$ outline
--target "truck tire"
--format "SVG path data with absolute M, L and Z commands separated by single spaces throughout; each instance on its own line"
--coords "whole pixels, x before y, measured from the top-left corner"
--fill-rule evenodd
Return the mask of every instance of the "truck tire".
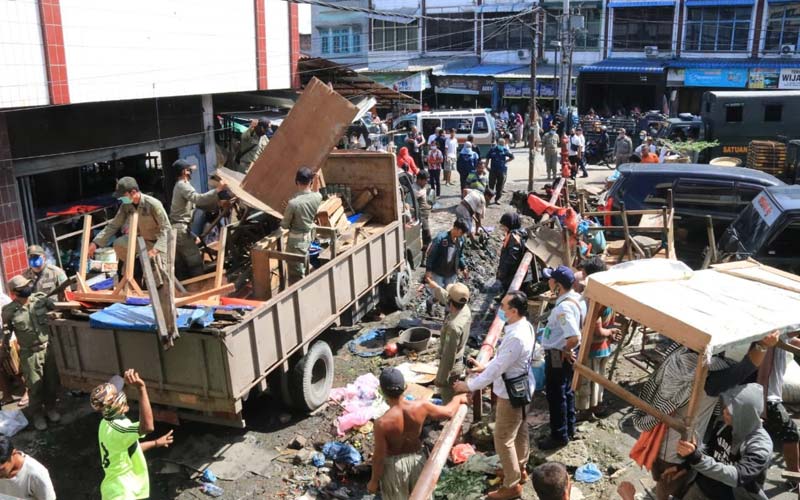
M 306 354 L 295 366 L 293 370 L 294 383 L 292 387 L 297 389 L 293 394 L 293 401 L 298 409 L 309 411 L 316 409 L 327 401 L 333 384 L 334 368 L 334 361 L 332 352 L 328 344 L 323 341 L 317 341 L 311 347 Z
M 391 284 L 394 297 L 393 297 L 396 307 L 401 310 L 406 308 L 410 302 L 412 297 L 412 273 L 409 264 L 406 262 L 398 271 L 392 279 Z

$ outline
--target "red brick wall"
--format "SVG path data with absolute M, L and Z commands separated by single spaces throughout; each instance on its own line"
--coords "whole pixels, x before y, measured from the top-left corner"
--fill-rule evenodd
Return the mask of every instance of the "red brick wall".
M 39 0 L 39 5 L 42 35 L 50 99 L 50 104 L 66 104 L 70 102 L 63 36 L 62 23 L 60 9 L 60 0 Z
M 257 75 L 257 87 L 260 91 L 268 89 L 267 72 L 266 30 L 265 21 L 265 0 L 254 0 L 255 19 L 256 31 L 256 53 Z
M 7 131 L 5 115 L 0 112 L 0 264 L 2 277 L 7 280 L 25 270 L 27 266 L 22 221 L 13 172 L 10 148 Z
M 298 72 L 298 67 L 300 55 L 300 45 L 299 22 L 298 3 L 289 3 L 289 19 L 290 49 L 291 79 L 291 87 L 297 89 L 301 88 L 300 76 Z

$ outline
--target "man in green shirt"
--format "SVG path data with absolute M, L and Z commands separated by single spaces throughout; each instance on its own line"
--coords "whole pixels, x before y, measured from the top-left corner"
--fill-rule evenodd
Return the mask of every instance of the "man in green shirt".
M 219 199 L 218 194 L 226 188 L 225 180 L 219 180 L 216 188 L 202 194 L 196 192 L 190 181 L 193 172 L 198 167 L 181 158 L 172 164 L 177 176 L 173 191 L 169 217 L 170 222 L 173 228 L 177 229 L 176 246 L 176 276 L 180 279 L 185 279 L 201 275 L 203 271 L 203 257 L 196 242 L 196 237 L 191 231 L 191 221 L 196 206 L 205 210 L 213 210 L 216 206 Z
M 271 122 L 263 117 L 257 120 L 252 120 L 248 129 L 241 134 L 239 149 L 236 156 L 238 171 L 246 173 L 261 154 L 269 141 L 267 133 L 271 126 Z
M 296 174 L 295 182 L 299 190 L 288 202 L 281 224 L 282 228 L 289 231 L 287 239 L 287 252 L 305 256 L 308 252 L 309 247 L 312 240 L 312 231 L 316 215 L 322 200 L 321 194 L 310 189 L 315 175 L 309 167 L 301 167 Z M 305 276 L 307 271 L 303 263 L 292 263 L 288 265 L 289 284 L 295 283 Z
M 101 462 L 104 472 L 104 477 L 101 487 L 102 500 L 135 500 L 149 497 L 149 477 L 144 452 L 152 448 L 167 447 L 173 442 L 172 431 L 152 441 L 138 441 L 154 430 L 154 420 L 145 383 L 133 369 L 127 369 L 124 374 L 124 378 L 114 375 L 109 381 L 94 388 L 90 396 L 91 407 L 102 415 L 98 435 Z M 139 397 L 139 410 L 140 422 L 132 422 L 126 415 L 129 410 L 126 394 L 123 390 L 124 384 L 132 385 L 137 389 Z
M 33 282 L 34 292 L 40 292 L 48 294 L 67 280 L 66 274 L 60 267 L 46 263 L 46 254 L 43 248 L 38 245 L 30 245 L 27 250 L 29 267 L 23 272 L 23 276 L 29 279 Z
M 15 333 L 19 347 L 19 353 L 21 369 L 29 395 L 29 405 L 27 411 L 32 415 L 34 426 L 39 431 L 47 429 L 47 418 L 54 423 L 60 421 L 60 415 L 55 409 L 59 381 L 55 358 L 52 349 L 48 348 L 50 333 L 50 328 L 47 322 L 47 313 L 54 309 L 54 301 L 45 294 L 33 291 L 34 286 L 32 281 L 21 274 L 11 279 L 6 286 L 14 300 L 2 308 L 2 319 L 4 330 L 3 344 L 6 349 L 10 346 L 11 334 Z
M 158 285 L 163 283 L 163 266 L 162 259 L 167 250 L 167 235 L 171 228 L 168 216 L 160 201 L 153 197 L 143 194 L 139 189 L 137 181 L 131 177 L 122 177 L 117 183 L 114 197 L 120 200 L 122 204 L 114 217 L 89 245 L 88 256 L 93 256 L 97 248 L 106 246 L 111 240 L 126 224 L 134 212 L 138 212 L 138 228 L 137 235 L 145 240 L 149 255 L 153 264 L 155 278 Z M 136 242 L 130 242 L 127 234 L 114 239 L 113 245 L 121 270 L 122 264 L 127 256 L 127 249 L 129 244 L 136 245 Z
M 434 381 L 444 405 L 452 400 L 455 394 L 452 387 L 454 383 L 462 378 L 464 374 L 464 365 L 463 361 L 467 341 L 470 335 L 471 321 L 471 311 L 468 305 L 470 294 L 469 288 L 462 283 L 453 283 L 444 288 L 440 287 L 433 279 L 428 278 L 427 282 L 433 292 L 434 296 L 447 310 L 440 335 L 439 356 L 439 367 Z

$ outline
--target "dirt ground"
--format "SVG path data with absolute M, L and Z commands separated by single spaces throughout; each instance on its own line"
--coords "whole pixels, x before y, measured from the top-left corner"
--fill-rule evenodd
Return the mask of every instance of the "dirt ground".
M 286 409 L 277 397 L 266 395 L 246 402 L 244 413 L 249 427 L 241 430 L 188 422 L 174 428 L 175 444 L 191 441 L 201 445 L 211 443 L 224 448 L 235 443 L 246 443 L 256 447 L 259 453 L 253 460 L 259 463 L 261 475 L 246 471 L 235 481 L 218 481 L 226 499 L 373 498 L 365 492 L 369 468 L 343 472 L 330 462 L 320 470 L 312 465 L 294 465 L 292 454 L 286 454 L 287 445 L 298 435 L 308 439 L 307 449 L 320 449 L 323 444 L 336 439 L 334 423 L 341 410 L 336 405 L 329 405 L 309 416 Z M 17 447 L 44 463 L 49 468 L 59 499 L 100 499 L 99 488 L 102 478 L 96 434 L 100 417 L 91 412 L 86 394 L 66 394 L 62 396 L 64 421 L 45 432 L 23 431 L 14 438 Z M 623 480 L 632 481 L 642 498 L 648 498 L 654 484 L 647 473 L 639 469 L 627 456 L 636 436 L 630 421 L 631 408 L 609 393 L 605 398 L 612 412 L 601 421 L 579 424 L 577 440 L 555 453 L 547 455 L 532 447 L 530 466 L 549 460 L 562 461 L 572 473 L 579 466 L 593 461 L 603 473 L 603 479 L 591 485 L 576 482 L 573 498 L 616 499 L 616 487 Z M 388 360 L 382 357 L 362 358 L 351 354 L 346 344 L 365 328 L 380 327 L 395 335 L 400 323 L 417 322 L 438 331 L 439 320 L 425 316 L 424 293 L 421 281 L 422 269 L 415 270 L 416 296 L 409 310 L 376 317 L 375 323 L 366 323 L 350 329 L 334 329 L 324 334 L 335 354 L 335 387 L 341 387 L 368 372 L 377 375 L 384 366 L 395 365 L 408 360 L 406 354 Z M 468 283 L 473 292 L 473 335 L 481 339 L 494 316 L 496 302 L 493 293 L 483 291 L 493 278 L 501 238 L 493 232 L 487 249 L 471 248 L 468 253 L 470 276 Z M 172 449 L 159 449 L 148 453 L 152 500 L 204 498 L 194 471 L 168 461 Z M 430 219 L 433 233 L 448 229 L 454 219 L 452 211 L 458 200 L 457 186 L 446 186 Z M 648 374 L 623 356 L 639 348 L 635 339 L 619 359 L 614 379 L 624 387 L 636 388 Z M 524 177 L 512 170 L 503 203 L 488 207 L 486 226 L 495 228 L 502 213 L 509 210 L 510 191 L 525 188 Z M 528 417 L 532 440 L 546 434 L 548 418 L 544 396 L 536 393 L 534 409 Z M 794 498 L 780 482 L 777 467 L 772 467 L 767 485 L 770 498 Z M 372 450 L 371 433 L 352 432 L 346 439 L 361 450 L 367 460 Z M 600 182 L 609 172 L 604 168 L 591 168 L 589 182 Z M 427 351 L 418 357 L 420 361 L 433 360 L 437 346 L 435 337 Z M 527 166 L 527 156 L 520 150 L 512 167 L 520 171 Z M 172 428 L 158 423 L 155 437 Z M 537 498 L 528 483 L 524 498 Z M 465 437 L 472 421 L 468 415 L 464 430 Z M 435 425 L 427 442 L 432 442 L 436 436 Z M 314 496 L 315 489 L 321 489 L 327 493 Z M 537 165 L 537 172 L 544 172 L 543 165 Z

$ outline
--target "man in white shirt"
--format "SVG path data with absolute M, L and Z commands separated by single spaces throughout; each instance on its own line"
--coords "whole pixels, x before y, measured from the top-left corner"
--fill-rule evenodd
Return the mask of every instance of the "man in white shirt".
M 427 145 L 429 146 L 434 143 L 439 134 L 440 131 L 442 130 L 441 127 L 437 127 L 434 132 L 434 133 L 430 134 L 427 140 Z
M 32 457 L 25 455 L 22 451 L 14 449 L 12 442 L 8 437 L 0 435 L 0 482 L 0 498 L 14 498 L 36 500 L 56 500 L 56 495 L 47 469 L 40 463 Z
M 586 170 L 584 159 L 586 144 L 582 129 L 578 126 L 570 138 L 569 156 L 572 167 L 572 178 L 576 177 L 579 167 L 582 172 L 582 177 L 588 177 L 588 174 Z
M 481 227 L 483 217 L 484 217 L 486 207 L 494 196 L 494 191 L 487 187 L 483 192 L 476 189 L 466 189 L 464 197 L 457 207 L 455 211 L 458 218 L 465 221 L 469 229 L 470 237 L 473 237 L 477 229 Z
M 782 403 L 782 397 L 785 375 L 789 353 L 779 348 L 772 347 L 766 354 L 764 362 L 759 368 L 758 381 L 764 387 L 767 403 L 765 428 L 774 442 L 781 445 L 787 471 L 800 472 L 800 433 L 797 426 L 792 417 Z M 788 338 L 783 337 L 784 341 L 795 347 L 800 347 L 800 338 L 796 337 Z
M 527 319 L 527 297 L 524 292 L 514 291 L 507 294 L 502 300 L 498 317 L 506 322 L 503 339 L 495 357 L 485 366 L 470 358 L 473 367 L 471 371 L 478 375 L 464 382 L 458 382 L 453 386 L 456 393 L 474 392 L 482 389 L 491 383 L 493 392 L 497 398 L 495 417 L 494 445 L 503 469 L 503 483 L 499 489 L 491 492 L 486 497 L 492 500 L 512 499 L 521 496 L 523 490 L 522 485 L 529 478 L 525 468 L 529 453 L 529 440 L 528 427 L 525 417 L 525 408 L 512 406 L 503 376 L 509 379 L 525 374 L 528 376 L 528 385 L 531 390 L 536 386 L 529 366 L 535 343 L 535 331 Z
M 451 179 L 452 171 L 456 168 L 458 153 L 458 141 L 456 137 L 456 131 L 454 128 L 450 130 L 450 135 L 445 142 L 445 154 L 446 156 L 444 168 L 444 181 L 446 185 L 451 185 Z

